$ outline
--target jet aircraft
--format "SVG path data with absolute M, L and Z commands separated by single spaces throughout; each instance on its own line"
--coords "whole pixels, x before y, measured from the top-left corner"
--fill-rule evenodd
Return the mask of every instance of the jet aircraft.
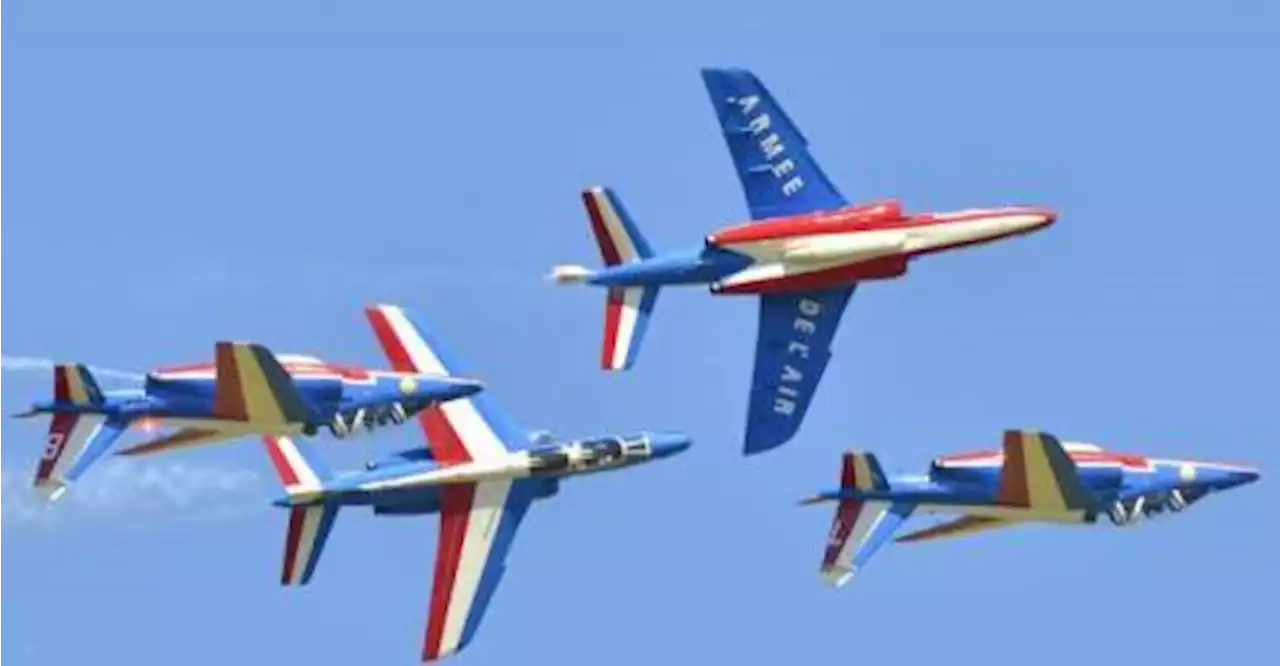
M 1004 433 L 1002 451 L 984 451 L 939 457 L 933 461 L 927 475 L 886 477 L 874 454 L 850 451 L 843 455 L 840 490 L 818 494 L 801 504 L 837 503 L 820 570 L 824 579 L 837 588 L 847 583 L 913 514 L 959 514 L 955 518 L 897 538 L 896 542 L 915 542 L 955 536 L 1031 522 L 1066 524 L 1095 524 L 1103 514 L 1115 525 L 1130 526 L 1151 515 L 1180 512 L 1212 493 L 1251 483 L 1260 477 L 1257 469 L 1231 464 L 1157 458 L 1110 452 L 1089 443 L 1063 443 L 1046 432 L 1009 430 Z
M 423 661 L 433 661 L 461 650 L 473 639 L 506 566 L 505 559 L 522 520 L 533 501 L 556 495 L 564 478 L 633 466 L 669 457 L 687 449 L 692 441 L 682 434 L 645 432 L 558 441 L 545 432 L 523 432 L 510 423 L 486 395 L 482 394 L 428 407 L 418 415 L 430 448 L 416 447 L 367 463 L 365 470 L 332 475 L 309 449 L 301 448 L 287 437 L 266 437 L 267 451 L 288 495 L 275 503 L 290 509 L 281 581 L 286 586 L 305 585 L 311 580 L 338 511 L 343 506 L 371 506 L 375 515 L 394 516 L 440 514 L 433 583 L 422 655 Z M 455 357 L 433 335 L 412 321 L 401 308 L 382 304 L 366 311 L 393 366 L 400 372 L 455 376 L 462 370 Z
M 746 197 L 752 222 L 725 227 L 706 236 L 701 247 L 656 255 L 614 192 L 599 186 L 581 194 L 605 267 L 596 270 L 570 265 L 555 266 L 550 277 L 560 284 L 588 284 L 608 288 L 601 364 L 605 370 L 625 370 L 634 363 L 661 286 L 708 284 L 712 294 L 757 294 L 760 298 L 758 338 L 744 447 L 749 456 L 787 443 L 799 427 L 831 355 L 829 348 L 846 305 L 859 282 L 900 277 L 913 258 L 1032 232 L 1054 223 L 1056 214 L 1043 208 L 1020 206 L 939 213 L 907 213 L 897 200 L 851 206 L 810 155 L 805 137 L 764 85 L 750 72 L 738 69 L 705 69 L 701 72 Z
M 174 432 L 121 451 L 122 455 L 138 455 L 177 450 L 252 435 L 315 434 L 325 426 L 338 438 L 389 423 L 400 424 L 431 404 L 457 399 L 482 390 L 478 380 L 413 372 L 381 371 L 327 364 L 313 357 L 294 354 L 275 356 L 267 348 L 255 343 L 217 342 L 215 348 L 215 362 L 164 368 L 147 373 L 143 387 L 103 391 L 85 365 L 59 364 L 54 369 L 54 400 L 37 404 L 17 417 L 52 414 L 46 443 L 35 473 L 34 487 L 55 501 L 131 427 L 138 424 L 177 428 Z

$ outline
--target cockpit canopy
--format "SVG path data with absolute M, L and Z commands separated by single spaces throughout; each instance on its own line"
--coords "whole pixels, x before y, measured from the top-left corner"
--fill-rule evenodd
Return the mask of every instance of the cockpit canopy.
M 647 437 L 634 437 L 630 438 L 612 437 L 600 437 L 583 440 L 579 443 L 582 448 L 598 455 L 610 458 L 617 457 L 624 457 L 628 459 L 646 458 L 651 455 L 652 449 Z

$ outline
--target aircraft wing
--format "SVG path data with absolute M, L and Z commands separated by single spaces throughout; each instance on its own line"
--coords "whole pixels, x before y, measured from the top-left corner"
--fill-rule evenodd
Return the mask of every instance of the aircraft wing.
M 764 85 L 754 74 L 746 70 L 708 68 L 701 72 L 744 191 L 752 218 L 759 219 L 806 213 L 843 207 L 848 203 L 827 177 L 809 151 L 805 137 Z
M 1010 520 L 1001 518 L 981 516 L 962 516 L 953 520 L 928 527 L 897 538 L 895 542 L 906 543 L 933 540 L 941 538 L 956 537 L 994 529 L 1016 525 L 1019 521 Z
M 418 414 L 435 459 L 447 464 L 502 458 L 510 450 L 528 447 L 528 439 L 511 424 L 483 392 L 442 404 L 433 405 Z M 366 315 L 394 370 L 446 376 L 464 376 L 462 366 L 448 349 L 426 327 L 414 322 L 402 307 L 390 305 L 377 305 L 366 308 Z
M 241 436 L 248 433 L 241 429 L 221 429 L 216 427 L 184 427 L 176 431 L 130 447 L 120 451 L 117 455 L 128 456 L 147 455 L 185 449 Z
M 246 422 L 263 425 L 273 425 L 304 422 L 308 420 L 308 413 L 303 400 L 289 375 L 270 351 L 262 345 L 222 341 L 215 345 L 215 380 L 213 414 L 218 419 Z
M 50 500 L 56 500 L 65 492 L 66 484 L 74 482 L 115 443 L 128 427 L 128 422 L 120 417 L 88 413 L 79 414 L 63 412 L 54 414 L 46 442 L 46 446 L 36 471 L 34 486 Z
M 1003 437 L 1003 449 L 1004 457 L 997 500 L 1001 504 L 1054 513 L 1082 511 L 1090 507 L 1090 497 L 1081 482 L 1076 466 L 1057 438 L 1050 434 L 1037 431 L 1006 430 Z
M 445 485 L 441 487 L 441 518 L 428 619 L 422 657 L 424 661 L 434 661 L 459 651 L 469 643 L 480 625 L 490 600 L 505 570 L 505 560 L 520 524 L 535 496 L 530 482 L 519 480 L 502 479 L 477 483 Z
M 761 295 L 757 349 L 749 405 L 744 454 L 751 455 L 775 448 L 790 440 L 800 426 L 831 355 L 830 347 L 842 315 L 855 286 L 849 286 L 829 290 L 780 294 Z

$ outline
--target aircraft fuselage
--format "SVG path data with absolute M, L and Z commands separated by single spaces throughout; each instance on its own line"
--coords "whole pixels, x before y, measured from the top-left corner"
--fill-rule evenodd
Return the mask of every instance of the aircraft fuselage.
M 277 434 L 314 434 L 320 427 L 328 427 L 338 437 L 347 436 L 362 426 L 370 429 L 389 423 L 401 423 L 433 402 L 469 394 L 479 389 L 474 383 L 434 376 L 333 365 L 309 358 L 286 358 L 281 363 L 302 399 L 309 416 L 307 423 L 291 425 Z M 158 369 L 147 374 L 142 388 L 104 391 L 101 405 L 80 405 L 53 401 L 36 405 L 34 412 L 79 413 L 102 413 L 116 415 L 128 421 L 142 421 L 167 427 L 199 427 L 219 418 L 216 396 L 216 375 L 213 363 L 203 363 Z
M 895 201 L 758 221 L 723 228 L 707 236 L 701 249 L 662 255 L 600 269 L 585 280 L 600 286 L 661 286 L 677 284 L 708 284 L 713 294 L 753 294 L 795 292 L 844 286 L 862 281 L 888 279 L 902 276 L 914 257 L 1030 233 L 1052 224 L 1056 215 L 1044 209 L 1027 207 L 967 210 L 949 213 L 906 215 Z
M 1034 516 L 1030 518 L 1056 522 L 1094 522 L 1104 513 L 1116 524 L 1129 524 L 1142 517 L 1165 511 L 1179 511 L 1210 493 L 1249 483 L 1259 477 L 1254 468 L 1223 463 L 1175 459 L 1158 459 L 1137 455 L 1109 452 L 1087 445 L 1075 445 L 1068 453 L 1077 470 L 1081 484 L 1091 498 L 1091 508 L 1082 514 Z M 962 507 L 965 514 L 1004 518 L 1027 518 L 1028 510 L 1020 507 L 1003 506 L 999 500 L 1003 454 L 995 450 L 944 456 L 935 459 L 926 475 L 888 477 L 888 490 L 857 493 L 861 499 L 907 502 L 917 505 L 916 513 L 951 513 Z
M 539 481 L 540 497 L 555 495 L 561 478 L 629 467 L 669 457 L 688 448 L 691 440 L 685 435 L 669 433 L 637 433 L 623 436 L 605 436 L 563 443 L 554 443 L 512 452 L 496 460 L 441 464 L 427 455 L 398 455 L 371 462 L 366 471 L 349 474 L 333 481 L 324 488 L 325 496 L 351 505 L 373 505 L 378 514 L 406 515 L 439 512 L 439 491 L 444 485 L 520 479 Z M 276 504 L 287 505 L 310 501 L 308 497 L 293 496 L 279 500 Z

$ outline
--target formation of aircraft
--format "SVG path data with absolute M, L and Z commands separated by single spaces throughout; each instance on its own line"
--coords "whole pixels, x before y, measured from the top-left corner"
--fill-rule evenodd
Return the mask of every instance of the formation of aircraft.
M 873 453 L 848 452 L 843 455 L 839 490 L 822 493 L 801 502 L 805 504 L 837 503 L 820 570 L 823 578 L 838 588 L 848 582 L 912 515 L 944 514 L 956 517 L 896 538 L 896 542 L 915 542 L 959 536 L 1032 522 L 1062 524 L 1095 524 L 1103 514 L 1115 525 L 1135 525 L 1145 517 L 1180 512 L 1212 493 L 1256 482 L 1260 473 L 1254 468 L 1234 464 L 1157 458 L 1106 451 L 1094 444 L 1062 442 L 1047 432 L 1010 430 L 1004 432 L 1001 451 L 983 451 L 942 456 L 933 461 L 926 475 L 887 477 Z
M 634 364 L 661 286 L 708 284 L 711 294 L 760 296 L 757 343 L 744 446 L 746 456 L 773 449 L 790 441 L 800 426 L 831 356 L 830 347 L 848 300 L 860 282 L 901 277 L 913 258 L 1035 232 L 1054 223 L 1056 214 L 1045 208 L 1018 206 L 935 213 L 907 213 L 897 200 L 851 206 L 819 166 L 799 128 L 755 75 L 741 69 L 704 69 L 702 75 L 746 198 L 752 222 L 724 227 L 707 235 L 700 246 L 663 254 L 655 254 L 614 191 L 600 186 L 583 191 L 582 196 L 605 267 L 597 269 L 565 264 L 553 268 L 551 277 L 560 284 L 586 284 L 608 288 L 601 365 L 604 370 L 626 370 Z
M 52 415 L 45 447 L 35 473 L 34 487 L 55 501 L 97 461 L 131 426 L 140 423 L 177 430 L 120 452 L 125 455 L 146 455 L 195 447 L 252 435 L 315 435 L 325 427 L 338 439 L 383 425 L 401 423 L 430 405 L 461 398 L 479 391 L 483 384 L 472 379 L 411 372 L 373 370 L 328 364 L 312 357 L 293 354 L 277 357 L 258 343 L 216 342 L 214 362 L 164 368 L 147 373 L 143 387 L 103 391 L 86 365 L 55 365 L 53 400 L 34 405 L 17 417 Z
M 85 365 L 56 365 L 53 397 L 18 416 L 51 415 L 48 437 L 35 474 L 34 487 L 55 500 L 128 431 L 144 423 L 177 430 L 121 451 L 122 456 L 171 452 L 248 436 L 261 437 L 286 494 L 274 503 L 289 510 L 281 580 L 286 587 L 309 584 L 341 507 L 369 507 L 376 516 L 440 515 L 439 530 L 422 659 L 430 662 L 457 652 L 473 640 L 505 570 L 506 558 L 524 516 L 535 501 L 557 495 L 562 479 L 666 459 L 690 448 L 691 438 L 677 432 L 641 432 L 563 440 L 544 432 L 524 431 L 511 424 L 441 342 L 398 306 L 376 304 L 364 312 L 390 364 L 390 371 L 334 365 L 306 355 L 276 355 L 255 342 L 217 342 L 213 362 L 154 370 L 140 388 L 103 391 Z M 756 76 L 741 69 L 706 69 L 701 73 L 746 197 L 750 221 L 720 228 L 686 251 L 655 254 L 614 191 L 596 186 L 581 193 L 604 267 L 556 266 L 551 275 L 561 284 L 590 284 L 607 289 L 601 367 L 612 372 L 633 367 L 661 286 L 706 284 L 713 294 L 759 296 L 758 340 L 744 441 L 747 456 L 775 449 L 796 436 L 831 356 L 830 348 L 844 310 L 859 283 L 902 277 L 915 257 L 1031 233 L 1053 224 L 1056 215 L 1044 207 L 1016 206 L 911 214 L 893 199 L 851 206 L 811 156 L 805 136 Z M 1027 523 L 1092 524 L 1104 516 L 1116 525 L 1131 525 L 1156 514 L 1182 511 L 1209 494 L 1257 481 L 1259 471 L 1243 466 L 1112 453 L 1089 444 L 1063 443 L 1045 432 L 1009 430 L 1004 433 L 1003 449 L 937 457 L 925 475 L 887 477 L 871 453 L 849 452 L 843 456 L 840 487 L 802 502 L 836 505 L 820 572 L 834 586 L 844 585 L 885 543 L 923 541 Z M 336 438 L 417 419 L 428 443 L 374 458 L 362 469 L 333 473 L 308 445 L 294 440 L 326 429 Z M 954 518 L 899 537 L 898 531 L 910 517 L 947 514 Z
M 683 434 L 644 432 L 559 441 L 542 432 L 525 432 L 513 426 L 484 393 L 425 408 L 420 417 L 430 448 L 416 447 L 370 463 L 366 470 L 332 475 L 315 455 L 286 437 L 266 437 L 267 451 L 288 495 L 275 503 L 290 510 L 281 582 L 285 585 L 305 585 L 310 581 L 338 512 L 344 506 L 371 506 L 375 515 L 440 515 L 439 535 L 422 659 L 429 662 L 461 650 L 474 637 L 505 568 L 506 556 L 524 516 L 534 501 L 556 495 L 563 478 L 629 467 L 670 457 L 687 449 L 692 441 Z M 366 311 L 391 362 L 397 370 L 445 377 L 464 376 L 456 357 L 433 335 L 396 306 L 380 305 Z

